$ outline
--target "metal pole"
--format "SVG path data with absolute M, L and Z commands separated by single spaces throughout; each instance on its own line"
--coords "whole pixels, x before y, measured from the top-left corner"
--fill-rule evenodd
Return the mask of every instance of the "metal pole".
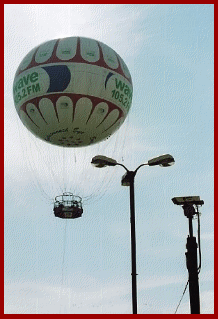
M 131 233 L 131 251 L 132 271 L 132 300 L 133 314 L 137 314 L 137 284 L 136 275 L 137 277 L 136 268 L 136 240 L 135 221 L 135 211 L 134 192 L 134 182 L 135 172 L 129 172 L 130 190 L 130 213 Z
M 189 216 L 189 228 L 190 236 L 187 237 L 187 244 L 186 246 L 187 250 L 186 255 L 187 267 L 189 274 L 189 288 L 190 302 L 191 314 L 200 314 L 200 307 L 199 286 L 198 279 L 197 258 L 197 246 L 196 239 L 193 235 L 192 220 L 193 216 Z
M 193 227 L 192 222 L 193 216 L 189 216 L 191 217 L 188 217 L 189 223 L 189 233 L 190 237 L 193 237 Z

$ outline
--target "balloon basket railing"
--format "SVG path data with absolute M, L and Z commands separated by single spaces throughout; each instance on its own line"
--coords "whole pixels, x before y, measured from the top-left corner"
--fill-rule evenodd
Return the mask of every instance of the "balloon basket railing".
M 72 193 L 63 193 L 63 195 L 60 195 L 55 197 L 54 208 L 54 213 L 55 217 L 57 217 L 67 219 L 74 219 L 82 216 L 83 211 L 82 206 L 82 201 L 81 197 L 73 195 Z

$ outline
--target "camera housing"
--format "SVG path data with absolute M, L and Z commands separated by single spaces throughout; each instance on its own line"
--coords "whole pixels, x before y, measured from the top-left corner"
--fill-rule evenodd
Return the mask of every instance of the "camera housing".
M 173 203 L 177 205 L 183 205 L 187 204 L 192 205 L 203 205 L 204 203 L 204 201 L 202 200 L 200 200 L 200 196 L 189 196 L 185 197 L 176 197 L 172 198 Z

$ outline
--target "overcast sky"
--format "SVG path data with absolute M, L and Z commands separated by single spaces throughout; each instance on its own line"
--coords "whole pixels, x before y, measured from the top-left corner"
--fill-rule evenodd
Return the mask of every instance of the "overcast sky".
M 125 171 L 121 167 L 93 168 L 90 163 L 93 156 L 100 154 L 114 158 L 132 170 L 149 159 L 166 153 L 173 154 L 176 164 L 168 168 L 144 166 L 138 171 L 135 182 L 137 258 L 138 314 L 174 314 L 188 279 L 185 256 L 188 221 L 181 208 L 172 204 L 171 197 L 198 195 L 206 202 L 201 208 L 201 233 L 202 267 L 199 277 L 200 289 L 201 313 L 214 314 L 213 254 L 214 242 L 213 179 L 213 150 L 214 56 L 213 52 L 214 6 L 205 4 L 156 4 L 48 5 L 6 4 L 5 9 L 5 225 L 5 314 L 128 314 L 132 313 L 129 202 L 129 187 L 121 187 L 120 180 Z M 15 110 L 12 94 L 13 79 L 18 66 L 25 55 L 34 47 L 48 40 L 69 36 L 83 36 L 98 40 L 113 48 L 123 59 L 131 72 L 133 83 L 133 101 L 129 115 L 122 127 L 107 141 L 82 149 L 63 149 L 39 140 L 24 128 Z M 68 191 L 82 197 L 84 212 L 82 218 L 71 220 L 56 219 L 53 214 L 54 197 Z M 177 312 L 182 315 L 190 313 L 188 288 Z M 193 220 L 194 234 L 197 237 L 197 221 Z

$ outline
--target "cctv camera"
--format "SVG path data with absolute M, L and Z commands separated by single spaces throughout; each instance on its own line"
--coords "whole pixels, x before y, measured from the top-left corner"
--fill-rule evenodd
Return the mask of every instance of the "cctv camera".
M 177 205 L 183 205 L 187 204 L 192 205 L 203 205 L 204 203 L 204 201 L 199 199 L 201 198 L 198 196 L 189 196 L 187 197 L 176 197 L 172 198 L 173 203 Z

